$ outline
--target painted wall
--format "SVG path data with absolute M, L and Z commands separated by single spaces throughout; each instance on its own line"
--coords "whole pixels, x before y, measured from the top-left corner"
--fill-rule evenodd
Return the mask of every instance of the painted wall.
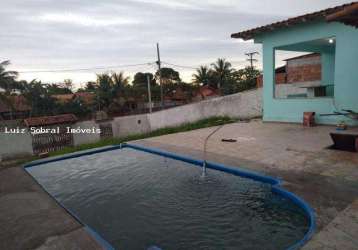
M 144 133 L 161 128 L 179 125 L 184 123 L 193 122 L 202 119 L 214 116 L 226 115 L 232 117 L 248 118 L 257 117 L 262 115 L 262 89 L 259 89 L 235 94 L 203 101 L 148 114 L 118 117 L 111 121 L 113 133 L 113 137 L 121 137 L 133 134 Z M 13 157 L 20 154 L 32 154 L 32 141 L 29 133 L 17 135 L 7 134 L 0 132 L 0 159 L 9 156 Z M 95 142 L 100 139 L 100 134 L 73 134 L 74 138 L 74 144 L 77 145 Z M 99 128 L 99 124 L 94 121 L 84 121 L 72 125 L 72 128 L 78 128 L 86 129 Z
M 258 89 L 239 93 L 222 97 L 219 97 L 191 104 L 185 105 L 170 109 L 153 113 L 148 116 L 151 128 L 153 130 L 164 127 L 173 126 L 184 123 L 193 122 L 202 119 L 214 116 L 225 116 L 245 118 L 257 117 L 262 115 L 262 89 Z
M 100 134 L 96 133 L 75 133 L 73 134 L 74 144 L 75 146 L 87 143 L 90 143 L 98 141 L 100 138 Z M 97 129 L 100 127 L 99 126 L 96 122 L 91 120 L 92 121 L 88 121 L 78 122 L 73 125 L 72 124 L 72 128 L 77 129 L 77 128 L 84 129 L 93 129 L 93 128 Z
M 313 111 L 318 114 L 327 113 L 331 113 L 336 110 L 347 109 L 358 110 L 358 46 L 353 46 L 353 44 L 358 44 L 358 30 L 350 26 L 338 23 L 315 22 L 307 24 L 298 25 L 292 28 L 281 29 L 256 38 L 255 42 L 263 43 L 264 80 L 264 92 L 263 96 L 264 106 L 264 113 L 263 120 L 268 121 L 301 122 L 304 111 Z M 329 37 L 336 37 L 336 52 L 335 57 L 330 56 L 326 56 L 327 62 L 334 60 L 335 71 L 331 73 L 332 64 L 325 68 L 324 79 L 334 78 L 334 98 L 327 97 L 317 98 L 287 99 L 274 99 L 273 73 L 274 65 L 274 49 L 280 47 L 280 49 L 287 45 Z M 336 124 L 343 119 L 349 124 L 358 126 L 358 122 L 338 116 L 321 117 L 317 115 L 316 119 L 318 123 L 327 124 Z
M 143 114 L 141 115 L 135 115 L 119 117 L 115 118 L 112 122 L 112 126 L 113 134 L 114 137 L 119 137 L 126 136 L 132 134 L 145 133 L 150 131 L 150 125 L 149 121 L 148 116 L 147 114 Z
M 0 132 L 0 161 L 7 158 L 8 157 L 31 155 L 33 154 L 32 143 L 32 139 L 30 133 L 26 131 L 24 134 L 7 134 L 3 132 Z

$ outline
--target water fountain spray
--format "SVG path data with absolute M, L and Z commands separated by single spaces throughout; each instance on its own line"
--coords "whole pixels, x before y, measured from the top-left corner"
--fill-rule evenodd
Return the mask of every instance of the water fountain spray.
M 221 125 L 216 128 L 205 138 L 203 152 L 203 158 L 202 173 L 202 177 L 205 177 L 206 175 L 206 157 L 207 145 L 209 138 L 222 128 L 225 124 L 224 124 L 222 125 Z

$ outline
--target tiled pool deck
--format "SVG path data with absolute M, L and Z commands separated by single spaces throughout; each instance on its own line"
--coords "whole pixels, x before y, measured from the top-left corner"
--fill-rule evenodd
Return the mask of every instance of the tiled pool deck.
M 331 144 L 329 133 L 335 129 L 326 125 L 312 128 L 304 128 L 300 125 L 264 123 L 260 121 L 253 121 L 249 123 L 236 123 L 226 125 L 211 138 L 208 145 L 208 160 L 249 169 L 283 179 L 286 188 L 305 199 L 316 210 L 318 231 L 313 238 L 303 249 L 357 249 L 358 221 L 358 153 L 343 152 L 324 149 Z M 83 226 L 79 223 L 46 194 L 20 167 L 0 169 L 0 249 L 101 249 L 100 245 L 84 231 Z M 215 128 L 207 128 L 188 132 L 168 135 L 137 141 L 135 143 L 154 147 L 202 159 L 203 140 Z M 221 138 L 231 138 L 239 140 L 234 143 L 221 142 Z

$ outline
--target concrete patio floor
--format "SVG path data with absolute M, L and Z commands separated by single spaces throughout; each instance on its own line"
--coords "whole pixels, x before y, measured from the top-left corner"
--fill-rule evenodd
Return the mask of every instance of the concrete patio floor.
M 358 153 L 346 152 L 328 149 L 326 148 L 333 144 L 328 134 L 336 129 L 329 126 L 320 126 L 309 128 L 305 128 L 300 125 L 294 124 L 264 123 L 258 120 L 247 123 L 236 123 L 226 125 L 213 135 L 209 141 L 207 149 L 207 160 L 218 162 L 246 169 L 252 170 L 283 179 L 285 188 L 300 196 L 314 208 L 317 218 L 317 230 L 315 236 L 303 249 L 358 249 Z M 168 135 L 136 141 L 135 143 L 141 144 L 199 158 L 203 158 L 203 141 L 216 128 L 212 127 L 193 131 Z M 222 138 L 238 139 L 235 143 L 221 142 Z M 353 131 L 358 132 L 355 128 Z
M 96 250 L 103 249 L 94 238 L 91 237 L 80 223 L 55 202 L 21 167 L 14 167 L 10 168 L 0 169 L 0 250 L 23 249 L 35 249 L 39 250 L 56 249 Z

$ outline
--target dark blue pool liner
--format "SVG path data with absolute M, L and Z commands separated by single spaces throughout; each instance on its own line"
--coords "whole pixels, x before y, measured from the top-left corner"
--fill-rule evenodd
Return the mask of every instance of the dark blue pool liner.
M 305 201 L 294 194 L 281 187 L 281 180 L 276 178 L 245 170 L 242 170 L 236 167 L 231 167 L 221 164 L 208 161 L 206 163 L 206 167 L 212 169 L 225 172 L 242 177 L 269 184 L 272 186 L 271 190 L 275 193 L 289 199 L 301 208 L 305 212 L 309 222 L 309 228 L 308 230 L 302 239 L 291 246 L 286 249 L 291 250 L 298 249 L 306 243 L 312 236 L 316 228 L 314 211 Z M 124 144 L 110 146 L 98 149 L 64 155 L 64 156 L 47 159 L 39 160 L 31 162 L 23 166 L 25 169 L 36 166 L 45 164 L 79 157 L 89 155 L 120 149 L 126 147 L 154 154 L 186 162 L 200 167 L 203 165 L 204 161 L 158 149 L 134 144 L 122 143 Z M 104 249 L 113 250 L 114 248 L 95 231 L 80 220 L 75 214 L 65 207 L 50 194 L 45 190 L 49 195 L 55 199 L 58 204 L 62 207 L 84 226 L 86 231 L 90 234 L 101 244 Z

